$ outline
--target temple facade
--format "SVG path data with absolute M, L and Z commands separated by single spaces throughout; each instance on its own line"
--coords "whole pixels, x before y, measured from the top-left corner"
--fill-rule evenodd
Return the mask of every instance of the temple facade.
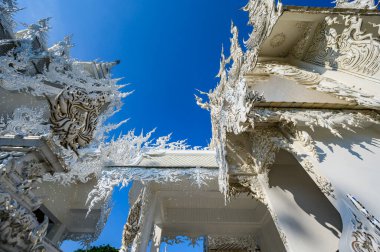
M 85 203 L 88 194 L 97 182 L 95 176 L 66 187 L 63 183 L 56 183 L 52 178 L 54 174 L 67 174 L 74 168 L 74 164 L 79 164 L 78 160 L 85 158 L 86 154 L 81 152 L 85 146 L 96 145 L 94 138 L 101 139 L 103 134 L 95 127 L 103 123 L 105 119 L 119 104 L 121 95 L 115 81 L 110 78 L 110 70 L 117 62 L 106 63 L 73 61 L 70 57 L 71 39 L 68 37 L 48 49 L 46 39 L 49 28 L 47 18 L 20 31 L 14 31 L 15 26 L 12 15 L 18 8 L 14 1 L 0 1 L 0 13 L 0 251 L 62 251 L 58 248 L 64 239 L 81 240 L 91 239 L 97 236 L 97 225 L 103 213 L 100 205 L 95 206 L 92 212 L 86 216 L 88 209 Z
M 196 97 L 198 105 L 210 112 L 212 125 L 212 144 L 204 150 L 190 150 L 183 142 L 169 143 L 169 137 L 160 137 L 153 143 L 149 142 L 150 133 L 136 137 L 132 131 L 116 140 L 107 141 L 107 133 L 121 125 L 106 125 L 105 121 L 121 108 L 121 99 L 126 96 L 110 75 L 111 68 L 118 63 L 81 62 L 70 59 L 70 37 L 51 47 L 47 47 L 46 34 L 49 29 L 47 18 L 20 31 L 15 32 L 12 15 L 18 9 L 13 1 L 2 1 L 0 17 L 0 251 L 60 251 L 59 246 L 64 239 L 91 241 L 100 233 L 110 211 L 110 203 L 113 187 L 133 182 L 129 198 L 131 206 L 122 236 L 122 251 L 160 251 L 161 243 L 172 244 L 183 242 L 197 243 L 202 239 L 205 252 L 314 251 L 371 252 L 380 251 L 379 165 L 380 161 L 380 14 L 373 0 L 336 1 L 336 8 L 321 8 L 286 6 L 272 0 L 250 0 L 244 8 L 254 29 L 241 47 L 237 27 L 231 24 L 231 44 L 228 58 L 222 51 L 218 76 L 220 80 L 214 90 Z
M 336 8 L 320 8 L 285 6 L 272 0 L 251 1 L 245 7 L 253 30 L 243 48 L 239 45 L 238 29 L 232 23 L 230 56 L 221 55 L 218 85 L 212 92 L 202 94 L 207 100 L 197 97 L 197 103 L 211 114 L 213 137 L 211 149 L 215 150 L 218 175 L 198 187 L 194 183 L 188 187 L 184 182 L 152 183 L 136 183 L 131 192 L 132 207 L 124 232 L 124 248 L 130 247 L 132 251 L 145 251 L 150 239 L 150 251 L 157 251 L 161 241 L 171 244 L 185 240 L 196 241 L 198 237 L 204 237 L 204 251 L 380 251 L 380 225 L 379 221 L 380 206 L 377 199 L 380 155 L 379 145 L 380 133 L 378 109 L 380 104 L 380 42 L 379 34 L 380 13 L 372 1 L 337 2 Z M 194 171 L 207 165 L 188 163 Z M 156 167 L 166 166 L 158 160 Z M 141 164 L 146 170 L 152 167 Z

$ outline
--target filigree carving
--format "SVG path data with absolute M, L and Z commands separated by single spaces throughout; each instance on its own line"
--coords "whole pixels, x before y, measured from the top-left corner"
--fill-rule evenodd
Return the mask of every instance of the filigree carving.
M 47 120 L 44 118 L 44 114 L 47 110 L 47 108 L 41 107 L 29 108 L 22 106 L 23 107 L 16 108 L 13 112 L 12 116 L 7 116 L 5 119 L 4 116 L 0 116 L 0 135 L 12 134 L 13 135 L 21 135 L 25 136 L 32 135 L 47 135 L 50 131 Z
M 363 9 L 372 9 L 370 10 L 376 9 L 379 4 L 379 3 L 377 4 L 376 5 L 374 0 L 337 0 L 333 2 L 337 3 L 336 4 L 336 8 L 344 8 Z
M 51 113 L 50 121 L 52 125 L 53 132 L 59 137 L 61 145 L 66 148 L 70 148 L 77 153 L 78 148 L 86 146 L 91 142 L 97 123 L 98 117 L 107 101 L 106 94 L 96 92 L 94 93 L 88 93 L 83 89 L 68 87 L 57 96 L 53 102 L 48 99 L 50 105 Z
M 219 236 L 214 235 L 210 236 L 210 235 L 206 237 L 207 250 L 208 249 L 214 251 L 214 250 L 218 251 L 233 250 L 251 251 L 250 250 L 254 251 L 255 248 L 259 248 L 256 241 L 256 237 L 252 235 L 238 236 Z
M 235 196 L 241 193 L 247 193 L 264 204 L 267 204 L 265 195 L 262 188 L 262 183 L 268 183 L 268 175 L 270 166 L 274 163 L 276 154 L 280 147 L 279 142 L 282 137 L 281 133 L 277 130 L 273 128 L 256 128 L 253 133 L 246 132 L 235 136 L 232 134 L 227 134 L 226 157 L 226 161 L 228 177 L 227 194 L 229 196 Z
M 250 35 L 249 39 L 245 42 L 246 46 L 250 49 L 256 48 L 261 45 L 265 38 L 269 36 L 275 24 L 279 17 L 282 13 L 282 5 L 281 1 L 278 1 L 278 5 L 274 0 L 250 0 L 244 8 L 244 10 L 249 12 L 249 22 L 254 28 L 253 32 Z
M 3 245 L 18 249 L 19 251 L 46 252 L 42 241 L 46 234 L 48 223 L 48 218 L 45 216 L 43 223 L 38 223 L 33 213 L 30 212 L 19 204 L 7 193 L 0 191 L 0 240 Z
M 194 236 L 180 235 L 182 236 L 174 235 L 165 235 L 167 236 L 163 236 L 161 240 L 162 242 L 167 244 L 170 245 L 185 243 L 185 241 L 189 245 L 193 247 L 201 245 L 199 243 L 203 240 L 203 236 Z
M 140 195 L 136 201 L 132 206 L 129 211 L 128 218 L 126 223 L 124 226 L 122 240 L 122 246 L 126 248 L 130 247 L 132 244 L 140 228 L 139 223 L 141 211 L 142 201 L 142 194 L 140 194 Z
M 280 141 L 279 144 L 281 148 L 293 154 L 297 160 L 316 184 L 323 194 L 330 197 L 335 198 L 334 189 L 332 183 L 328 181 L 325 177 L 320 175 L 314 168 L 314 164 L 312 163 L 316 160 L 319 161 L 319 156 L 315 148 L 315 144 L 313 140 L 307 132 L 303 131 L 298 131 L 294 125 L 290 123 L 283 123 L 281 126 L 282 131 L 287 135 L 287 139 L 284 141 Z M 297 144 L 300 144 L 303 148 L 301 151 L 298 147 L 297 149 Z
M 294 109 L 260 109 L 256 108 L 250 116 L 256 123 L 261 122 L 275 122 L 290 123 L 294 125 L 303 125 L 308 127 L 314 131 L 315 127 L 320 127 L 328 129 L 332 134 L 338 137 L 341 137 L 340 130 L 343 129 L 355 132 L 355 128 L 362 128 L 368 124 L 380 124 L 380 118 L 378 114 L 371 111 L 363 111 L 359 112 L 355 111 L 345 111 L 323 110 L 316 110 L 308 109 L 310 110 Z
M 378 72 L 380 68 L 380 42 L 374 39 L 372 34 L 362 30 L 363 18 L 358 16 L 340 15 L 341 16 L 326 17 L 324 21 L 318 25 L 313 41 L 304 59 L 309 62 L 325 66 L 328 65 L 333 68 L 341 69 L 353 72 L 372 76 Z M 338 32 L 340 23 L 344 23 L 345 27 L 342 32 Z

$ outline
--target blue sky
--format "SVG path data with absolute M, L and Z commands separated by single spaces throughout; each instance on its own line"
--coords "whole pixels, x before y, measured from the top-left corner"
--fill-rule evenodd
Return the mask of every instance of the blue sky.
M 194 146 L 207 146 L 211 137 L 211 126 L 209 113 L 199 108 L 193 99 L 197 89 L 207 91 L 215 87 L 217 80 L 215 76 L 218 71 L 221 46 L 229 47 L 230 28 L 231 20 L 239 27 L 241 39 L 247 39 L 251 27 L 246 26 L 248 15 L 241 10 L 248 0 L 106 0 L 19 0 L 19 6 L 25 8 L 16 15 L 16 21 L 30 23 L 46 17 L 52 17 L 50 24 L 52 28 L 49 34 L 49 44 L 61 40 L 66 35 L 72 34 L 75 46 L 72 50 L 72 57 L 82 60 L 112 61 L 119 58 L 122 63 L 113 69 L 113 77 L 124 77 L 121 83 L 131 83 L 130 90 L 135 90 L 134 94 L 125 99 L 125 108 L 112 120 L 119 121 L 126 118 L 132 119 L 120 129 L 124 132 L 132 129 L 148 131 L 157 127 L 155 136 L 166 135 L 173 132 L 173 140 L 188 139 L 188 143 Z M 129 207 L 127 201 L 128 188 L 114 193 L 114 207 L 107 225 L 95 244 L 110 244 L 116 247 L 120 246 L 122 228 L 127 217 Z M 329 1 L 284 0 L 284 5 L 332 6 Z M 168 248 L 168 251 L 202 251 L 202 247 L 192 249 L 185 246 Z M 78 243 L 65 242 L 61 248 L 65 251 L 72 251 L 79 247 Z

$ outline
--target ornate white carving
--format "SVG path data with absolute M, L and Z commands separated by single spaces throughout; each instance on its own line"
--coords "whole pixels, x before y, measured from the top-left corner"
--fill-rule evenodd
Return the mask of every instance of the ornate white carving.
M 169 235 L 167 236 L 163 236 L 161 240 L 162 240 L 162 242 L 167 244 L 170 245 L 185 243 L 187 243 L 191 246 L 193 247 L 201 245 L 199 243 L 203 240 L 203 236 L 194 236 L 180 235 L 182 236 L 177 235 L 175 236 Z
M 298 59 L 302 59 L 304 54 L 310 38 L 313 34 L 311 33 L 312 29 L 312 25 L 305 22 L 297 22 L 295 26 L 296 26 L 296 28 L 302 32 L 302 34 L 301 38 L 297 43 L 292 49 L 291 53 L 294 57 Z
M 140 227 L 139 223 L 140 219 L 141 210 L 142 204 L 142 200 L 143 192 L 142 192 L 136 201 L 132 206 L 129 211 L 128 218 L 126 223 L 124 226 L 122 240 L 122 247 L 126 249 L 126 248 L 130 248 L 132 246 L 133 242 L 139 231 Z
M 260 46 L 264 40 L 264 39 L 268 37 L 272 31 L 274 25 L 282 13 L 282 5 L 281 1 L 278 1 L 277 6 L 275 0 L 250 0 L 244 8 L 244 10 L 249 12 L 249 24 L 253 26 L 254 28 L 253 32 L 250 34 L 250 38 L 245 42 L 247 47 L 250 49 L 254 49 Z
M 353 227 L 350 248 L 355 252 L 371 252 L 380 251 L 380 222 L 372 215 L 368 211 L 356 198 L 349 194 L 347 196 L 351 204 L 350 206 L 353 216 L 352 221 Z
M 291 123 L 294 125 L 302 125 L 307 126 L 314 131 L 314 127 L 320 127 L 328 129 L 333 135 L 340 137 L 339 129 L 343 129 L 355 132 L 355 128 L 362 128 L 367 125 L 372 124 L 380 124 L 380 119 L 378 114 L 371 111 L 364 111 L 360 112 L 354 111 L 343 111 L 345 112 L 330 110 L 315 110 L 307 109 L 309 110 L 293 109 L 255 109 L 251 115 L 256 122 L 284 122 Z
M 31 135 L 37 136 L 40 135 L 46 135 L 50 133 L 50 128 L 47 121 L 44 117 L 44 115 L 47 111 L 47 108 L 41 107 L 32 108 L 24 107 L 19 107 L 14 110 L 12 116 L 7 116 L 5 119 L 4 116 L 0 116 L 0 135 L 4 135 L 9 134 L 26 136 Z
M 38 223 L 33 213 L 30 212 L 19 204 L 7 193 L 0 191 L 0 240 L 4 247 L 8 247 L 16 248 L 22 251 L 42 252 L 45 251 L 42 241 L 46 233 L 48 225 L 48 220 L 47 216 L 42 223 Z
M 338 0 L 334 1 L 336 4 L 336 8 L 344 8 L 363 9 L 369 9 L 373 10 L 378 8 L 376 7 L 380 4 L 375 4 L 375 1 L 373 0 Z
M 320 23 L 315 33 L 312 44 L 309 49 L 304 59 L 312 63 L 322 65 L 328 65 L 333 68 L 341 69 L 366 75 L 372 76 L 378 72 L 380 68 L 380 42 L 374 39 L 372 34 L 362 30 L 363 18 L 358 16 L 340 15 L 341 16 L 326 17 L 324 21 Z M 345 27 L 342 32 L 339 32 L 339 24 L 344 24 Z
M 51 112 L 50 121 L 52 125 L 52 129 L 54 134 L 58 135 L 61 145 L 66 148 L 70 148 L 77 153 L 78 148 L 87 146 L 92 141 L 97 122 L 98 117 L 107 101 L 107 96 L 102 93 L 88 93 L 84 90 L 76 88 L 68 87 L 58 95 L 52 103 L 48 98 Z
M 238 236 L 219 236 L 214 235 L 210 236 L 210 235 L 206 237 L 206 247 L 208 250 L 217 251 L 235 250 L 248 251 L 254 251 L 255 248 L 259 248 L 256 241 L 256 237 L 252 235 Z
M 359 104 L 372 108 L 376 108 L 380 107 L 380 98 L 374 97 L 373 95 L 367 94 L 362 91 L 349 87 L 332 79 L 328 78 L 322 76 L 318 73 L 307 71 L 291 65 L 277 62 L 269 62 L 267 63 L 258 63 L 256 69 L 257 69 L 266 73 L 284 77 L 288 79 L 293 80 L 297 82 L 306 86 L 311 89 L 315 89 L 319 91 L 331 94 L 338 98 L 343 99 L 349 101 L 353 101 Z

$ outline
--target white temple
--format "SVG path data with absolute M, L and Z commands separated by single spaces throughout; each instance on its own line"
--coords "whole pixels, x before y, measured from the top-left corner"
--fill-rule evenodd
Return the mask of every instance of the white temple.
M 380 14 L 373 0 L 336 1 L 336 8 L 321 8 L 286 6 L 271 0 L 249 0 L 244 9 L 248 14 L 253 30 L 243 48 L 239 43 L 238 30 L 232 23 L 230 56 L 221 55 L 219 81 L 215 89 L 196 98 L 201 107 L 210 111 L 213 137 L 209 150 L 189 150 L 183 142 L 170 143 L 168 137 L 159 138 L 155 143 L 147 143 L 151 134 L 136 136 L 131 132 L 114 141 L 106 142 L 106 133 L 119 125 L 104 125 L 104 121 L 120 108 L 123 95 L 109 75 L 111 67 L 117 63 L 76 62 L 69 58 L 70 38 L 50 48 L 46 47 L 44 36 L 48 29 L 47 19 L 18 32 L 13 31 L 12 14 L 17 8 L 12 1 L 2 1 L 0 8 L 0 251 L 59 251 L 59 245 L 64 239 L 95 240 L 107 218 L 113 187 L 133 182 L 129 200 L 131 207 L 122 238 L 122 251 L 159 251 L 161 242 L 178 243 L 187 238 L 194 243 L 203 236 L 205 252 L 284 251 L 338 251 L 369 252 L 380 251 L 380 182 L 380 116 Z

